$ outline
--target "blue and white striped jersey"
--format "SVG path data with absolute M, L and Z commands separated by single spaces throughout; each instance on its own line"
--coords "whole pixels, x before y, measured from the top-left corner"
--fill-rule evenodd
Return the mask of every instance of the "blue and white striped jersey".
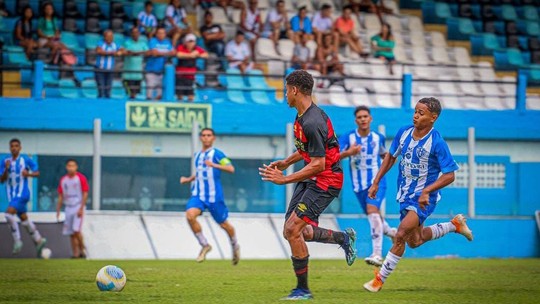
M 401 155 L 399 166 L 397 201 L 401 203 L 409 199 L 418 199 L 424 188 L 434 183 L 438 178 L 441 172 L 444 174 L 458 170 L 459 168 L 450 152 L 447 144 L 437 130 L 433 129 L 421 139 L 415 140 L 412 135 L 415 126 L 410 125 L 401 128 L 396 135 L 390 147 L 389 153 L 396 158 Z M 439 191 L 435 191 L 430 194 L 429 203 L 435 203 L 439 201 L 441 196 Z
M 146 11 L 143 11 L 138 14 L 137 20 L 138 19 L 140 23 L 139 29 L 141 34 L 147 34 L 146 29 L 149 28 L 154 28 L 158 25 L 156 17 L 152 14 L 147 14 Z
M 10 160 L 10 166 L 8 170 L 8 178 L 6 182 L 6 186 L 8 202 L 16 198 L 24 198 L 28 199 L 30 196 L 30 192 L 28 184 L 28 178 L 23 176 L 22 173 L 24 170 L 33 171 L 38 171 L 38 166 L 29 156 L 25 155 L 19 155 L 17 159 L 13 160 L 11 156 L 5 158 L 1 161 L 0 166 L 0 174 L 4 172 L 5 168 L 5 164 L 6 160 Z
M 361 146 L 361 152 L 355 155 L 349 156 L 351 178 L 354 192 L 359 192 L 368 189 L 372 184 L 374 178 L 379 170 L 382 160 L 381 156 L 383 156 L 387 152 L 385 146 L 385 138 L 382 134 L 372 131 L 365 137 L 361 137 L 357 130 L 355 129 L 339 137 L 340 150 L 341 152 L 346 150 L 353 145 L 356 144 Z M 379 187 L 386 187 L 386 180 L 384 176 L 379 183 Z
M 215 148 L 212 148 L 205 151 L 201 151 L 195 154 L 195 166 L 196 170 L 195 179 L 192 189 L 192 196 L 196 196 L 202 201 L 210 203 L 213 203 L 224 200 L 222 187 L 220 179 L 221 170 L 207 166 L 205 162 L 209 160 L 216 164 L 225 165 L 231 165 L 231 161 L 226 156 L 223 152 Z
M 110 70 L 114 69 L 115 59 L 113 55 L 105 55 L 107 56 L 98 55 L 96 59 L 96 67 L 99 69 Z M 109 44 L 107 43 L 103 40 L 102 40 L 98 43 L 98 47 L 107 52 L 115 51 L 113 52 L 115 52 L 119 50 L 118 46 L 117 45 L 114 41 Z

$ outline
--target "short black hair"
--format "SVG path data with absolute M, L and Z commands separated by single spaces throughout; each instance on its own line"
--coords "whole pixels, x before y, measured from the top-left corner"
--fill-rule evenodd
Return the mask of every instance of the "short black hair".
M 427 106 L 430 112 L 437 114 L 439 116 L 442 110 L 442 107 L 440 102 L 437 98 L 433 97 L 426 97 L 419 100 L 418 103 L 421 103 Z
M 275 4 L 276 6 L 281 3 L 285 3 L 285 1 L 283 0 L 278 0 L 278 2 L 277 0 Z
M 322 5 L 321 10 L 324 10 L 329 9 L 332 7 L 328 4 L 326 3 Z
M 302 6 L 298 8 L 298 10 L 299 12 L 303 10 L 307 10 L 307 7 L 306 6 Z
M 146 1 L 145 3 L 145 7 L 149 6 L 153 6 L 153 2 L 151 1 Z
M 199 132 L 199 136 L 201 136 L 204 131 L 209 131 L 211 132 L 213 136 L 215 136 L 215 132 L 212 128 L 206 127 L 200 130 L 202 131 Z
M 313 78 L 311 74 L 304 70 L 295 70 L 286 77 L 286 84 L 292 86 L 297 87 L 300 92 L 305 95 L 310 96 L 312 95 L 312 93 L 314 82 Z
M 207 16 L 213 16 L 212 12 L 210 10 L 206 10 L 204 14 L 205 19 Z
M 73 162 L 78 165 L 78 163 L 75 159 L 71 158 L 67 159 L 65 163 L 66 165 L 71 162 Z
M 236 32 L 236 36 L 240 36 L 238 35 L 244 36 L 245 35 L 243 31 L 239 30 Z
M 12 138 L 9 143 L 10 145 L 15 142 L 19 144 L 20 146 L 21 142 L 18 138 Z
M 364 105 L 360 105 L 355 108 L 354 115 L 356 116 L 359 111 L 367 111 L 371 116 L 370 108 Z
M 353 10 L 353 6 L 349 4 L 350 5 L 347 5 L 343 7 L 343 11 L 347 9 L 351 10 L 352 11 Z

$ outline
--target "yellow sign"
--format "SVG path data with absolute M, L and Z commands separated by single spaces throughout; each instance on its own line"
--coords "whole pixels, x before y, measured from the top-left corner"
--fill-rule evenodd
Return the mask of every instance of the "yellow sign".
M 201 128 L 211 127 L 211 104 L 190 104 L 142 102 L 126 102 L 126 130 L 131 131 L 156 132 L 167 132 L 190 133 L 194 122 L 196 120 Z

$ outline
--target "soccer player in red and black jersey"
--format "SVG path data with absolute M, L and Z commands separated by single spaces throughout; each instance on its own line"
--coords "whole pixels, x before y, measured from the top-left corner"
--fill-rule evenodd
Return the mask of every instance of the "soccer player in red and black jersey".
M 288 105 L 297 109 L 297 115 L 294 126 L 295 144 L 297 151 L 285 159 L 273 162 L 258 169 L 262 179 L 277 184 L 297 183 L 295 190 L 287 211 L 283 235 L 288 241 L 291 246 L 293 267 L 297 277 L 297 286 L 286 299 L 293 300 L 311 299 L 312 295 L 308 287 L 307 280 L 309 253 L 305 242 L 309 241 L 325 243 L 339 244 L 344 249 L 347 262 L 351 266 L 356 257 L 356 250 L 355 246 L 356 234 L 352 228 L 348 228 L 344 232 L 334 231 L 318 227 L 318 218 L 341 190 L 343 181 L 343 173 L 340 163 L 339 144 L 333 129 L 332 123 L 324 111 L 314 104 L 311 97 L 314 81 L 311 75 L 303 70 L 295 70 L 286 79 L 286 95 Z M 300 170 L 292 174 L 285 176 L 282 171 L 300 160 L 304 160 L 305 166 Z

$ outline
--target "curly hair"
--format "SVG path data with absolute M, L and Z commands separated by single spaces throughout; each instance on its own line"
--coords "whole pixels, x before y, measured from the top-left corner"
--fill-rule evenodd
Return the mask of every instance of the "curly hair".
M 311 96 L 314 84 L 313 76 L 304 70 L 296 70 L 289 74 L 286 78 L 286 83 L 287 85 L 296 87 L 303 94 L 307 96 Z
M 442 110 L 442 107 L 440 102 L 437 98 L 433 97 L 426 97 L 419 100 L 418 103 L 421 103 L 427 106 L 430 112 L 437 114 L 439 116 Z

